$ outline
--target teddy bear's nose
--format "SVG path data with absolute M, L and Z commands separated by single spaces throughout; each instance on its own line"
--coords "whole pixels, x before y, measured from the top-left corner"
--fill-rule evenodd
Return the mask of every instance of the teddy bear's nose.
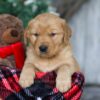
M 12 30 L 11 33 L 12 38 L 13 37 L 17 37 L 18 36 L 18 32 L 16 30 Z

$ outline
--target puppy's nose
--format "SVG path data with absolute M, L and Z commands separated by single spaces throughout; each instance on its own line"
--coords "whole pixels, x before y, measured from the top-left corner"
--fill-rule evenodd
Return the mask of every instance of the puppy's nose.
M 17 37 L 18 36 L 18 32 L 15 30 L 11 30 L 11 36 L 13 37 Z
M 48 47 L 45 45 L 41 45 L 39 48 L 40 52 L 45 53 L 47 52 Z

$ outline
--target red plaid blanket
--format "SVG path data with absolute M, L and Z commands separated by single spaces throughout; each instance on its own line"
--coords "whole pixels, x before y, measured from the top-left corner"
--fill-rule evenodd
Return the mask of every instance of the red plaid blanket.
M 2 100 L 79 100 L 81 96 L 83 89 L 84 82 L 84 78 L 82 74 L 80 73 L 74 73 L 72 77 L 72 86 L 70 90 L 65 93 L 63 93 L 63 94 L 58 91 L 55 87 L 55 83 L 56 75 L 54 72 L 47 73 L 41 76 L 43 77 L 39 78 L 41 74 L 42 73 L 38 73 L 37 76 L 36 80 L 35 78 L 35 83 L 29 87 L 25 88 L 26 89 L 20 88 L 22 87 L 18 84 L 18 80 L 20 75 L 20 71 L 16 69 L 7 67 L 2 65 L 0 65 L 0 98 L 2 98 Z

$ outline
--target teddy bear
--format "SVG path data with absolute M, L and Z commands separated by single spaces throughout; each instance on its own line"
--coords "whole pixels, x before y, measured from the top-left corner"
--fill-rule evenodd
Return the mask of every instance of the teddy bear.
M 22 41 L 22 34 L 24 29 L 22 21 L 18 18 L 12 15 L 8 14 L 1 14 L 0 17 L 0 48 L 2 48 L 10 45 L 15 43 L 19 41 Z M 3 65 L 11 67 L 16 67 L 15 60 L 13 55 L 9 56 L 5 58 L 0 57 L 0 65 Z

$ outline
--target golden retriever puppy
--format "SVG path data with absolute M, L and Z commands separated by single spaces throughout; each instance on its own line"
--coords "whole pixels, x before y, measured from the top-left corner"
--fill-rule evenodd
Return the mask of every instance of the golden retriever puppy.
M 22 87 L 27 87 L 34 83 L 35 73 L 35 72 L 39 71 L 42 72 L 46 72 L 55 71 L 57 74 L 56 83 L 56 87 L 62 92 L 64 92 L 68 90 L 71 86 L 71 75 L 75 72 L 79 70 L 79 66 L 73 56 L 71 46 L 69 41 L 71 36 L 71 30 L 65 21 L 59 17 L 53 14 L 47 13 L 43 14 L 41 14 L 37 16 L 37 17 L 30 21 L 28 26 L 25 32 L 25 38 L 29 43 L 28 47 L 27 48 L 27 56 L 25 62 L 20 78 L 19 83 L 20 83 Z

